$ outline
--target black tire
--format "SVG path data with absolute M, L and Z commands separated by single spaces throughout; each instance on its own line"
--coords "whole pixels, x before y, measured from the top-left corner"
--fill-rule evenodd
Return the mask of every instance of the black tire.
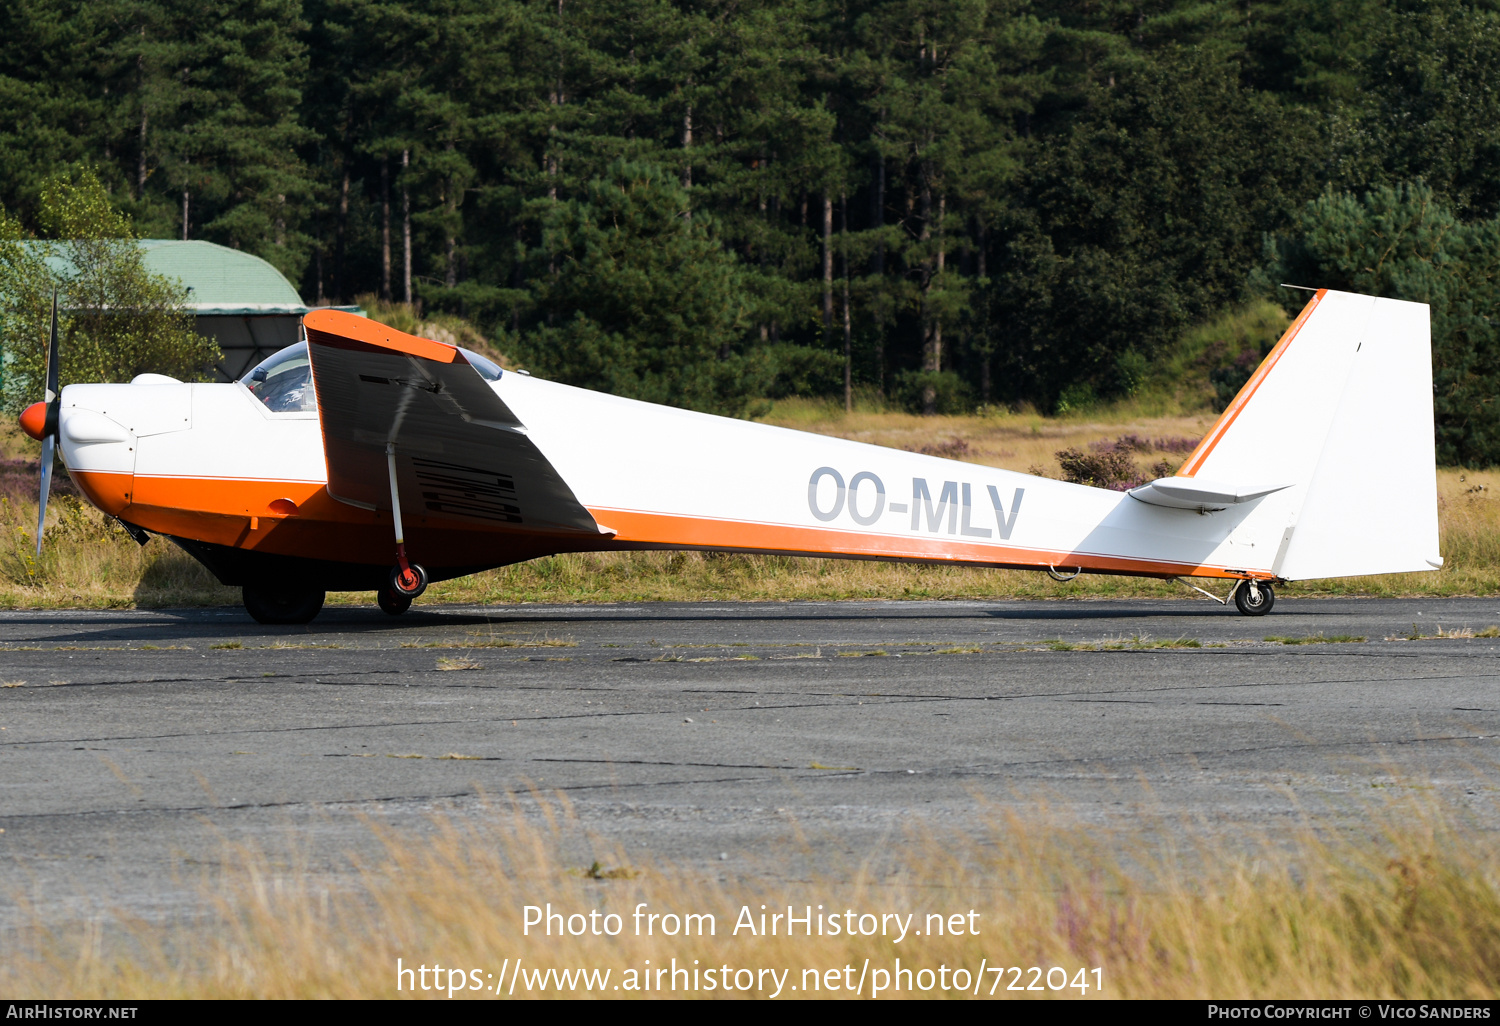
M 295 587 L 283 590 L 254 585 L 247 585 L 242 588 L 243 603 L 248 613 L 259 623 L 269 625 L 305 624 L 311 622 L 322 609 L 325 599 L 325 591 L 321 589 Z
M 412 562 L 409 567 L 418 580 L 415 587 L 403 587 L 401 566 L 392 567 L 388 579 L 388 588 L 395 594 L 406 597 L 409 601 L 421 596 L 428 585 L 429 577 L 425 568 Z
M 393 589 L 388 587 L 380 589 L 377 593 L 377 602 L 381 610 L 390 616 L 399 616 L 406 612 L 412 605 L 412 598 L 398 593 Z
M 1270 612 L 1274 605 L 1275 597 L 1273 586 L 1266 582 L 1255 582 L 1259 600 L 1252 594 L 1250 582 L 1246 581 L 1235 591 L 1235 603 L 1240 612 L 1247 616 L 1261 616 Z

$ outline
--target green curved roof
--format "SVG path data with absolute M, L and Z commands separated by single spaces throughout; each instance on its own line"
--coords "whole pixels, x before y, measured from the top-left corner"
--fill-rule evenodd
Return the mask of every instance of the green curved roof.
M 282 314 L 305 314 L 309 309 L 291 283 L 270 263 L 252 254 L 205 241 L 141 240 L 139 244 L 145 255 L 145 265 L 152 273 L 178 279 L 190 289 L 186 306 L 199 315 Z
M 138 241 L 147 271 L 180 281 L 189 291 L 185 307 L 199 316 L 302 315 L 310 310 L 287 278 L 267 261 L 250 253 L 208 242 L 148 239 Z M 58 242 L 34 239 L 23 244 L 43 250 L 45 261 L 55 272 L 67 277 L 73 270 L 71 262 Z M 356 307 L 339 308 L 359 312 Z

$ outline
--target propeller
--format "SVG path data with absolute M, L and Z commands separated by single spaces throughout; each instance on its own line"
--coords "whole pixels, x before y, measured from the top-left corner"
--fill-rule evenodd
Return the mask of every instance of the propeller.
M 59 431 L 60 397 L 60 371 L 57 294 L 54 290 L 49 343 L 46 359 L 44 401 L 30 405 L 20 416 L 20 426 L 29 436 L 42 442 L 39 508 L 37 534 L 37 558 L 41 557 L 43 533 Z

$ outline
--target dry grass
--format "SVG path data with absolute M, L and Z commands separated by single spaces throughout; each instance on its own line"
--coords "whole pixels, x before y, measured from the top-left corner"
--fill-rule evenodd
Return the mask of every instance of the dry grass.
M 1500 990 L 1500 861 L 1492 844 L 1445 821 L 1425 788 L 1409 803 L 1375 809 L 1355 840 L 1309 827 L 1288 842 L 1251 844 L 1159 825 L 1151 836 L 1059 827 L 990 810 L 988 829 L 976 835 L 892 837 L 864 862 L 821 865 L 800 883 L 769 886 L 759 874 L 641 863 L 601 840 L 582 859 L 566 857 L 561 837 L 576 827 L 544 804 L 550 830 L 514 811 L 463 825 L 438 817 L 429 837 L 384 836 L 386 855 L 338 885 L 243 847 L 227 851 L 223 870 L 201 878 L 197 913 L 170 927 L 121 918 L 113 927 L 39 928 L 17 939 L 0 970 L 0 991 L 57 998 L 209 998 L 412 997 L 484 996 L 503 973 L 507 993 L 518 958 L 525 971 L 609 970 L 604 995 L 623 997 L 645 967 L 725 967 L 774 990 L 765 968 L 782 975 L 782 996 L 806 996 L 815 974 L 823 996 L 844 997 L 868 965 L 862 994 L 883 983 L 890 997 L 896 958 L 914 974 L 902 989 L 961 968 L 987 997 L 1045 997 L 1054 991 L 1006 992 L 1014 977 L 992 968 L 1060 968 L 1070 983 L 1085 969 L 1091 998 L 1494 998 Z M 761 907 L 906 914 L 924 936 L 764 936 L 733 928 L 746 907 L 758 926 Z M 562 913 L 620 915 L 619 936 L 547 936 L 525 923 L 527 905 Z M 632 912 L 644 902 L 646 913 L 713 914 L 713 936 L 637 936 Z M 398 958 L 404 967 L 444 966 L 438 990 L 396 992 Z M 534 987 L 523 974 L 513 996 L 557 996 L 558 986 Z M 966 928 L 958 935 L 928 933 L 934 913 Z M 584 996 L 577 982 L 562 996 Z
M 1205 647 L 1199 639 L 1183 637 L 1172 639 L 1156 639 L 1143 635 L 1135 635 L 1129 638 L 1122 637 L 1096 642 L 1072 642 L 1059 639 L 1046 640 L 1041 643 L 1050 651 L 1111 651 L 1169 649 L 1199 649 Z
M 1158 580 L 1089 575 L 1061 585 L 1041 573 L 787 557 L 680 553 L 598 553 L 550 557 L 432 586 L 423 603 L 604 602 L 727 600 L 762 601 L 930 598 L 1190 597 L 1183 585 Z M 186 554 L 159 537 L 141 549 L 116 524 L 70 496 L 56 495 L 49 507 L 48 541 L 40 561 L 34 559 L 35 502 L 15 495 L 0 498 L 0 608 L 149 607 L 238 604 L 238 589 L 223 587 Z M 924 418 L 900 413 L 857 411 L 850 416 L 823 404 L 795 401 L 779 404 L 767 419 L 787 426 L 912 449 L 962 446 L 966 460 L 1023 471 L 1037 461 L 1055 468 L 1053 452 L 1131 433 L 1150 438 L 1191 436 L 1207 427 L 1210 417 L 1132 417 L 1128 411 L 1058 418 L 1002 413 L 985 416 Z M 1448 561 L 1440 572 L 1315 581 L 1286 586 L 1283 596 L 1500 595 L 1500 472 L 1449 469 L 1438 470 L 1442 551 Z M 0 432 L 0 451 L 16 455 L 31 443 L 11 428 Z M 332 603 L 369 604 L 369 594 L 330 595 Z
M 74 497 L 56 494 L 49 503 L 47 532 L 41 560 L 35 558 L 36 502 L 0 497 L 0 608 L 115 608 L 229 604 L 239 602 L 239 590 L 221 586 L 197 562 L 165 539 L 155 538 L 145 547 L 138 546 L 119 525 Z
M 1031 412 L 1015 413 L 996 408 L 970 416 L 924 416 L 865 408 L 846 415 L 841 406 L 828 402 L 796 399 L 779 401 L 762 421 L 769 424 L 910 451 L 927 451 L 983 465 L 1024 472 L 1036 467 L 1047 469 L 1051 477 L 1059 476 L 1054 454 L 1061 449 L 1086 446 L 1091 442 L 1132 434 L 1147 438 L 1202 438 L 1217 417 L 1211 413 L 1192 415 L 1151 415 L 1130 404 L 1050 418 Z

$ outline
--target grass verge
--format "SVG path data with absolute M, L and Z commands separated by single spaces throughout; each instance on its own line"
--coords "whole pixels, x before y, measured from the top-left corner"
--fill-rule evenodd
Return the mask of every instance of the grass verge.
M 421 602 L 479 604 L 735 600 L 762 601 L 889 599 L 1191 598 L 1183 585 L 1159 580 L 1086 574 L 1066 584 L 1033 572 L 757 555 L 643 552 L 571 554 L 547 557 L 432 586 Z M 41 562 L 32 556 L 35 505 L 0 499 L 0 608 L 151 608 L 238 604 L 239 591 L 220 585 L 192 559 L 165 539 L 155 538 L 143 549 L 96 511 L 64 497 L 52 522 Z M 1446 565 L 1441 571 L 1292 583 L 1280 589 L 1280 596 L 1455 596 L 1500 594 L 1500 503 L 1481 499 L 1444 502 L 1442 521 Z M 331 594 L 329 602 L 369 604 L 372 597 L 363 593 Z
M 1500 854 L 1476 834 L 1454 826 L 1426 794 L 1371 810 L 1368 828 L 1349 835 L 1307 827 L 1289 841 L 1249 845 L 1179 828 L 1125 836 L 988 810 L 988 828 L 954 837 L 913 830 L 863 861 L 837 867 L 823 859 L 802 883 L 769 884 L 756 872 L 709 871 L 637 859 L 599 840 L 582 859 L 562 855 L 567 809 L 544 805 L 545 818 L 504 811 L 461 823 L 438 816 L 428 837 L 383 836 L 385 853 L 341 886 L 246 847 L 230 848 L 221 867 L 200 879 L 194 912 L 169 926 L 121 917 L 102 933 L 99 925 L 38 928 L 19 937 L 0 970 L 0 988 L 11 994 L 107 998 L 341 998 L 494 996 L 495 987 L 514 997 L 640 996 L 646 969 L 727 967 L 731 996 L 769 996 L 779 976 L 781 996 L 846 997 L 863 974 L 862 992 L 927 996 L 1182 998 L 1494 998 L 1500 987 Z M 794 936 L 762 934 L 761 906 L 775 913 L 787 907 L 853 911 L 854 935 Z M 690 988 L 691 973 L 677 977 L 677 996 L 727 996 L 724 986 Z M 430 973 L 397 982 L 397 959 L 405 968 L 444 966 L 436 982 Z M 903 941 L 877 914 L 912 916 Z M 563 917 L 548 936 L 534 924 L 549 906 Z M 703 934 L 682 932 L 687 913 L 714 917 L 696 920 Z M 635 910 L 664 917 L 635 930 Z M 653 979 L 652 993 L 673 993 L 667 976 Z

